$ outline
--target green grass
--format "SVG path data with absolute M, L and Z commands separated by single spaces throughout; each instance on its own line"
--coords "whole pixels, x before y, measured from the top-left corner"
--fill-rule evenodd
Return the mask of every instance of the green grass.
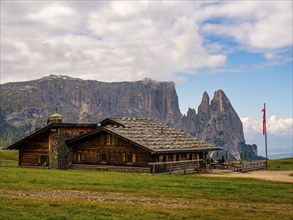
M 63 219 L 89 220 L 92 219 L 135 219 L 139 220 L 152 219 L 204 219 L 210 220 L 215 219 L 282 219 L 290 219 L 290 214 L 286 213 L 286 211 L 276 211 L 275 215 L 268 211 L 264 210 L 264 212 L 259 206 L 259 210 L 255 207 L 248 209 L 237 207 L 229 209 L 218 207 L 213 208 L 209 207 L 196 207 L 179 208 L 156 206 L 147 206 L 140 204 L 129 205 L 127 204 L 116 204 L 74 201 L 38 200 L 8 198 L 4 198 L 0 209 L 3 219 L 29 219 L 33 220 L 46 219 Z
M 18 151 L 16 150 L 0 150 L 0 166 L 17 166 L 18 162 Z
M 18 159 L 18 151 L 16 150 L 0 150 L 0 160 L 12 160 L 17 161 Z
M 268 169 L 272 171 L 289 170 L 293 170 L 293 158 L 283 158 L 285 159 L 269 160 L 268 163 Z
M 271 182 L 249 179 L 209 177 L 196 174 L 188 175 L 152 175 L 87 171 L 35 169 L 11 167 L 0 167 L 0 190 L 15 190 L 36 191 L 65 190 L 82 190 L 107 193 L 111 192 L 121 194 L 126 198 L 134 198 L 138 201 L 147 198 L 155 201 L 176 202 L 182 202 L 191 206 L 173 207 L 164 204 L 155 205 L 139 202 L 132 204 L 126 202 L 118 203 L 102 202 L 63 198 L 64 199 L 10 197 L 6 195 L 0 197 L 1 202 L 0 211 L 0 219 L 252 219 L 292 219 L 291 208 L 293 204 L 292 197 L 293 189 L 290 183 Z
M 292 219 L 293 193 L 292 184 L 287 183 L 264 181 L 251 179 L 210 177 L 196 174 L 188 175 L 153 175 L 105 172 L 66 170 L 34 169 L 0 166 L 0 219 L 122 219 L 253 219 Z M 51 198 L 10 197 L 5 194 L 1 196 L 1 190 L 44 191 L 50 193 L 51 190 L 72 190 L 121 194 L 127 198 L 137 199 L 137 203 L 124 202 L 124 203 L 89 201 L 72 198 L 55 199 Z M 292 170 L 293 158 L 287 159 L 269 160 L 269 170 Z M 17 164 L 18 151 L 8 151 L 0 150 L 0 162 L 7 161 L 12 161 Z M 180 202 L 191 205 L 174 207 L 166 205 L 169 201 Z M 156 201 L 164 201 L 155 205 L 140 202 L 146 198 Z

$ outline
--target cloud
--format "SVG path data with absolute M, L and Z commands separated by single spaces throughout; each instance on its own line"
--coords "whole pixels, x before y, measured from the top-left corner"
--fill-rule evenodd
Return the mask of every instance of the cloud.
M 293 127 L 293 118 L 279 118 L 275 115 L 273 115 L 268 119 L 267 120 L 267 130 L 268 134 L 276 136 L 290 136 L 292 139 Z M 262 132 L 262 120 L 255 120 L 248 117 L 242 117 L 241 120 L 243 124 L 244 132 L 248 134 L 256 133 L 261 134 Z
M 280 57 L 280 51 L 286 51 L 288 46 L 292 45 L 292 21 L 291 2 L 273 3 L 275 2 L 249 1 L 240 3 L 231 1 L 187 2 L 165 1 L 167 2 L 141 1 L 137 2 L 119 1 L 108 2 L 104 1 L 59 1 L 45 2 L 23 1 L 3 1 L 1 5 L 1 78 L 2 82 L 26 80 L 38 78 L 52 73 L 59 74 L 67 74 L 74 77 L 104 81 L 138 80 L 147 77 L 159 80 L 165 80 L 184 81 L 184 74 L 196 74 L 200 71 L 218 73 L 228 70 L 233 71 L 238 68 L 227 66 L 227 54 L 234 50 L 229 47 L 229 43 L 213 42 L 209 39 L 215 35 L 233 38 L 244 50 L 252 50 L 261 53 L 273 62 L 275 57 Z M 181 72 L 180 78 L 176 75 Z
M 293 5 L 292 1 L 284 1 L 280 2 L 276 1 L 242 1 L 241 3 L 234 1 L 226 1 L 221 4 L 216 4 L 206 9 L 206 15 L 209 19 L 213 18 L 220 22 L 213 23 L 207 21 L 202 27 L 204 31 L 213 34 L 225 36 L 232 38 L 243 47 L 247 47 L 252 51 L 264 52 L 273 50 L 274 51 L 291 46 L 293 41 L 292 34 L 292 9 Z

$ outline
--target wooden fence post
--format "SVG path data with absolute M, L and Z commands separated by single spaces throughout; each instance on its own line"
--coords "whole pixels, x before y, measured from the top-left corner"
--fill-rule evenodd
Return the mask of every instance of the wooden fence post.
M 184 162 L 184 174 L 186 174 L 186 162 Z

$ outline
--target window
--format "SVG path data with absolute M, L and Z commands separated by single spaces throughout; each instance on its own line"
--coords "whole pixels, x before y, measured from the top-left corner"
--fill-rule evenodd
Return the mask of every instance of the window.
M 126 154 L 126 163 L 132 163 L 132 154 L 128 154 L 127 156 Z
M 108 159 L 108 158 L 107 154 L 103 153 L 101 155 L 100 161 L 106 163 Z
M 39 160 L 39 164 L 42 166 L 48 166 L 49 159 L 47 155 L 41 155 Z
M 105 137 L 105 145 L 110 145 L 111 143 L 111 135 L 110 134 L 106 134 Z
M 118 144 L 118 140 L 116 136 L 115 135 L 107 134 L 105 136 L 105 145 L 117 145 Z
M 159 157 L 159 162 L 164 162 L 164 157 L 165 156 L 161 155 Z
M 126 154 L 125 161 L 126 164 L 135 164 L 136 162 L 136 155 L 132 153 L 128 153 L 130 154 Z
M 173 154 L 173 161 L 176 161 L 176 154 Z
M 111 144 L 113 145 L 117 145 L 118 141 L 117 137 L 115 135 L 111 135 Z
M 187 153 L 186 157 L 188 157 L 186 159 L 188 160 L 192 160 L 192 154 L 191 153 Z

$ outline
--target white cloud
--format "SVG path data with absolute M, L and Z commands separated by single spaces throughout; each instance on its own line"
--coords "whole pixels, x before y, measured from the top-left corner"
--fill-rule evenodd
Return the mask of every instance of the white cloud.
M 268 118 L 266 123 L 267 129 L 267 133 L 271 135 L 278 136 L 288 136 L 292 137 L 293 131 L 293 118 L 278 118 L 277 116 L 273 115 L 269 118 Z M 255 120 L 248 117 L 242 117 L 241 120 L 243 124 L 244 132 L 248 134 L 254 133 L 258 133 L 258 134 L 262 133 L 262 120 Z
M 206 9 L 206 16 L 210 18 L 218 18 L 223 20 L 219 23 L 214 23 L 208 22 L 203 26 L 203 30 L 212 34 L 217 34 L 231 37 L 242 46 L 247 47 L 251 50 L 256 50 L 262 52 L 270 50 L 278 50 L 285 47 L 291 46 L 293 41 L 292 34 L 292 9 L 293 5 L 292 1 L 243 1 L 240 3 L 236 1 L 226 1 L 220 5 L 216 4 Z
M 291 118 L 287 118 L 281 119 L 283 118 L 278 118 L 278 117 L 274 115 L 270 117 L 268 121 L 268 128 L 267 128 L 270 133 L 278 135 L 292 135 L 293 133 L 293 119 Z
M 217 73 L 236 68 L 226 67 L 227 55 L 233 49 L 216 42 L 209 42 L 208 37 L 214 34 L 232 37 L 245 49 L 258 51 L 273 62 L 276 56 L 288 46 L 292 45 L 292 21 L 291 2 L 276 3 L 272 2 L 254 1 L 235 2 L 231 1 L 185 2 L 168 1 L 164 2 L 142 1 L 137 2 L 127 1 L 118 2 L 88 1 L 83 2 L 71 1 L 34 2 L 30 1 L 4 1 L 1 5 L 1 82 L 16 81 L 37 78 L 53 73 L 60 74 L 66 74 L 76 77 L 106 81 L 136 80 L 148 77 L 158 80 L 173 80 L 182 81 L 182 75 L 178 79 L 176 73 L 195 74 L 200 70 Z M 216 24 L 208 21 L 213 19 L 220 21 Z

